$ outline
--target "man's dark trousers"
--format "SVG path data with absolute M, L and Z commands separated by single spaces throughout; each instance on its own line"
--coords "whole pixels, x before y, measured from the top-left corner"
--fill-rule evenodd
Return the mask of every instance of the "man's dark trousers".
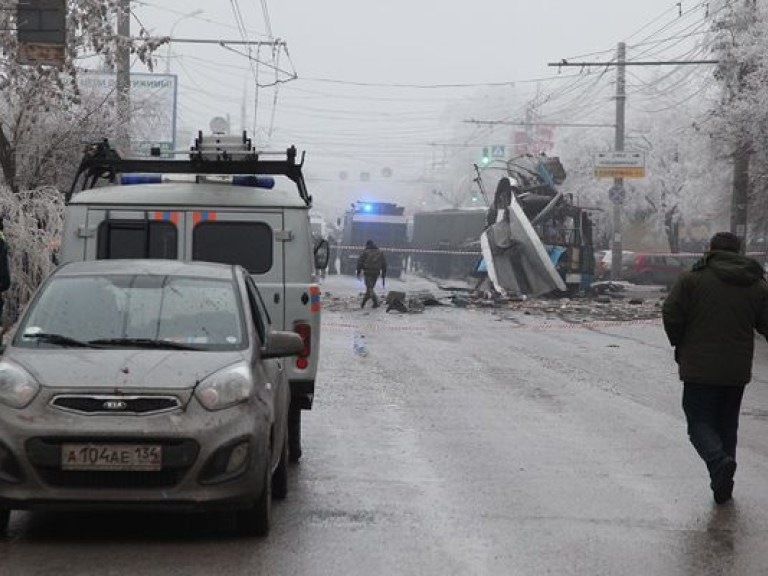
M 740 407 L 745 386 L 707 385 L 685 382 L 684 386 L 683 399 L 683 409 L 687 418 L 689 439 L 706 465 L 713 480 L 720 465 L 729 457 L 735 460 Z
M 374 290 L 376 283 L 378 279 L 378 274 L 373 275 L 369 274 L 365 274 L 364 279 L 366 290 L 365 296 L 364 296 L 361 307 L 364 307 L 369 298 L 373 300 L 373 307 L 375 308 L 379 306 L 379 302 Z

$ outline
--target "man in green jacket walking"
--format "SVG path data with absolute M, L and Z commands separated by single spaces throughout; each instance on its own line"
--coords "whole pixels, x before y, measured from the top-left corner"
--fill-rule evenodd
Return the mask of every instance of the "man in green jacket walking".
M 736 451 L 739 414 L 744 388 L 751 379 L 755 329 L 768 339 L 768 289 L 762 268 L 756 261 L 741 255 L 739 237 L 727 232 L 719 232 L 712 237 L 709 251 L 689 271 L 682 274 L 671 290 L 663 305 L 664 329 L 674 350 L 680 378 L 683 382 L 683 405 L 690 441 L 707 466 L 715 501 L 720 505 L 731 499 L 736 465 Z
M 356 274 L 359 280 L 361 272 L 364 276 L 366 291 L 362 301 L 361 308 L 364 308 L 367 301 L 371 299 L 373 303 L 373 308 L 379 308 L 379 303 L 374 288 L 380 274 L 384 286 L 387 268 L 386 258 L 383 253 L 375 244 L 372 240 L 367 240 L 365 248 L 359 256 L 356 268 Z

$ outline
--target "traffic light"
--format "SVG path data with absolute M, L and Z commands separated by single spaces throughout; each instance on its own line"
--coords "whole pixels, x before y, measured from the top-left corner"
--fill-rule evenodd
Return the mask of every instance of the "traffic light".
M 490 161 L 490 159 L 488 147 L 484 147 L 482 152 L 481 163 L 484 165 L 488 165 Z

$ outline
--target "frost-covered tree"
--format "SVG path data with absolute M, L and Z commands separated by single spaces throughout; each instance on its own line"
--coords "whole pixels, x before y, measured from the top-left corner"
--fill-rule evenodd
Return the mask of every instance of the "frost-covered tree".
M 149 38 L 143 31 L 138 40 L 118 39 L 113 24 L 120 2 L 116 0 L 66 0 L 66 42 L 63 67 L 19 64 L 16 15 L 19 0 L 0 0 L 0 92 L 4 96 L 0 101 L 0 213 L 9 247 L 12 281 L 3 315 L 3 326 L 13 321 L 36 287 L 56 263 L 56 255 L 62 227 L 63 205 L 62 189 L 66 187 L 79 163 L 84 144 L 122 131 L 109 99 L 95 94 L 83 93 L 78 88 L 79 63 L 84 56 L 100 56 L 107 68 L 114 64 L 118 42 L 124 42 L 134 56 L 151 66 L 151 53 L 164 39 Z
M 63 67 L 19 64 L 16 14 L 17 0 L 0 0 L 0 44 L 4 47 L 0 59 L 0 92 L 5 96 L 0 103 L 0 169 L 4 183 L 14 192 L 46 185 L 61 184 L 60 175 L 77 162 L 81 147 L 79 143 L 92 137 L 94 124 L 103 129 L 106 125 L 113 131 L 119 128 L 110 118 L 109 101 L 97 102 L 83 100 L 77 82 L 79 58 L 98 54 L 108 68 L 114 64 L 119 42 L 127 44 L 130 52 L 151 67 L 151 53 L 164 39 L 150 37 L 143 31 L 138 39 L 118 38 L 115 32 L 115 16 L 122 3 L 118 0 L 66 0 L 66 41 Z
M 768 152 L 764 143 L 768 140 L 768 6 L 754 0 L 732 0 L 719 6 L 723 16 L 718 19 L 715 29 L 715 54 L 720 61 L 716 75 L 722 87 L 722 100 L 713 113 L 711 128 L 713 136 L 725 146 L 733 157 L 735 180 L 742 174 L 749 177 L 749 190 L 748 213 L 751 230 L 749 237 L 750 241 L 766 240 L 768 233 Z

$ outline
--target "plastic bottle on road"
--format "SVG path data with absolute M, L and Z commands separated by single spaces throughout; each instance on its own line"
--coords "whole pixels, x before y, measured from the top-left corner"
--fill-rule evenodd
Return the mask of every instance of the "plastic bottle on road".
M 353 343 L 353 349 L 355 353 L 360 356 L 367 356 L 368 354 L 367 346 L 365 336 L 359 333 L 355 333 Z

